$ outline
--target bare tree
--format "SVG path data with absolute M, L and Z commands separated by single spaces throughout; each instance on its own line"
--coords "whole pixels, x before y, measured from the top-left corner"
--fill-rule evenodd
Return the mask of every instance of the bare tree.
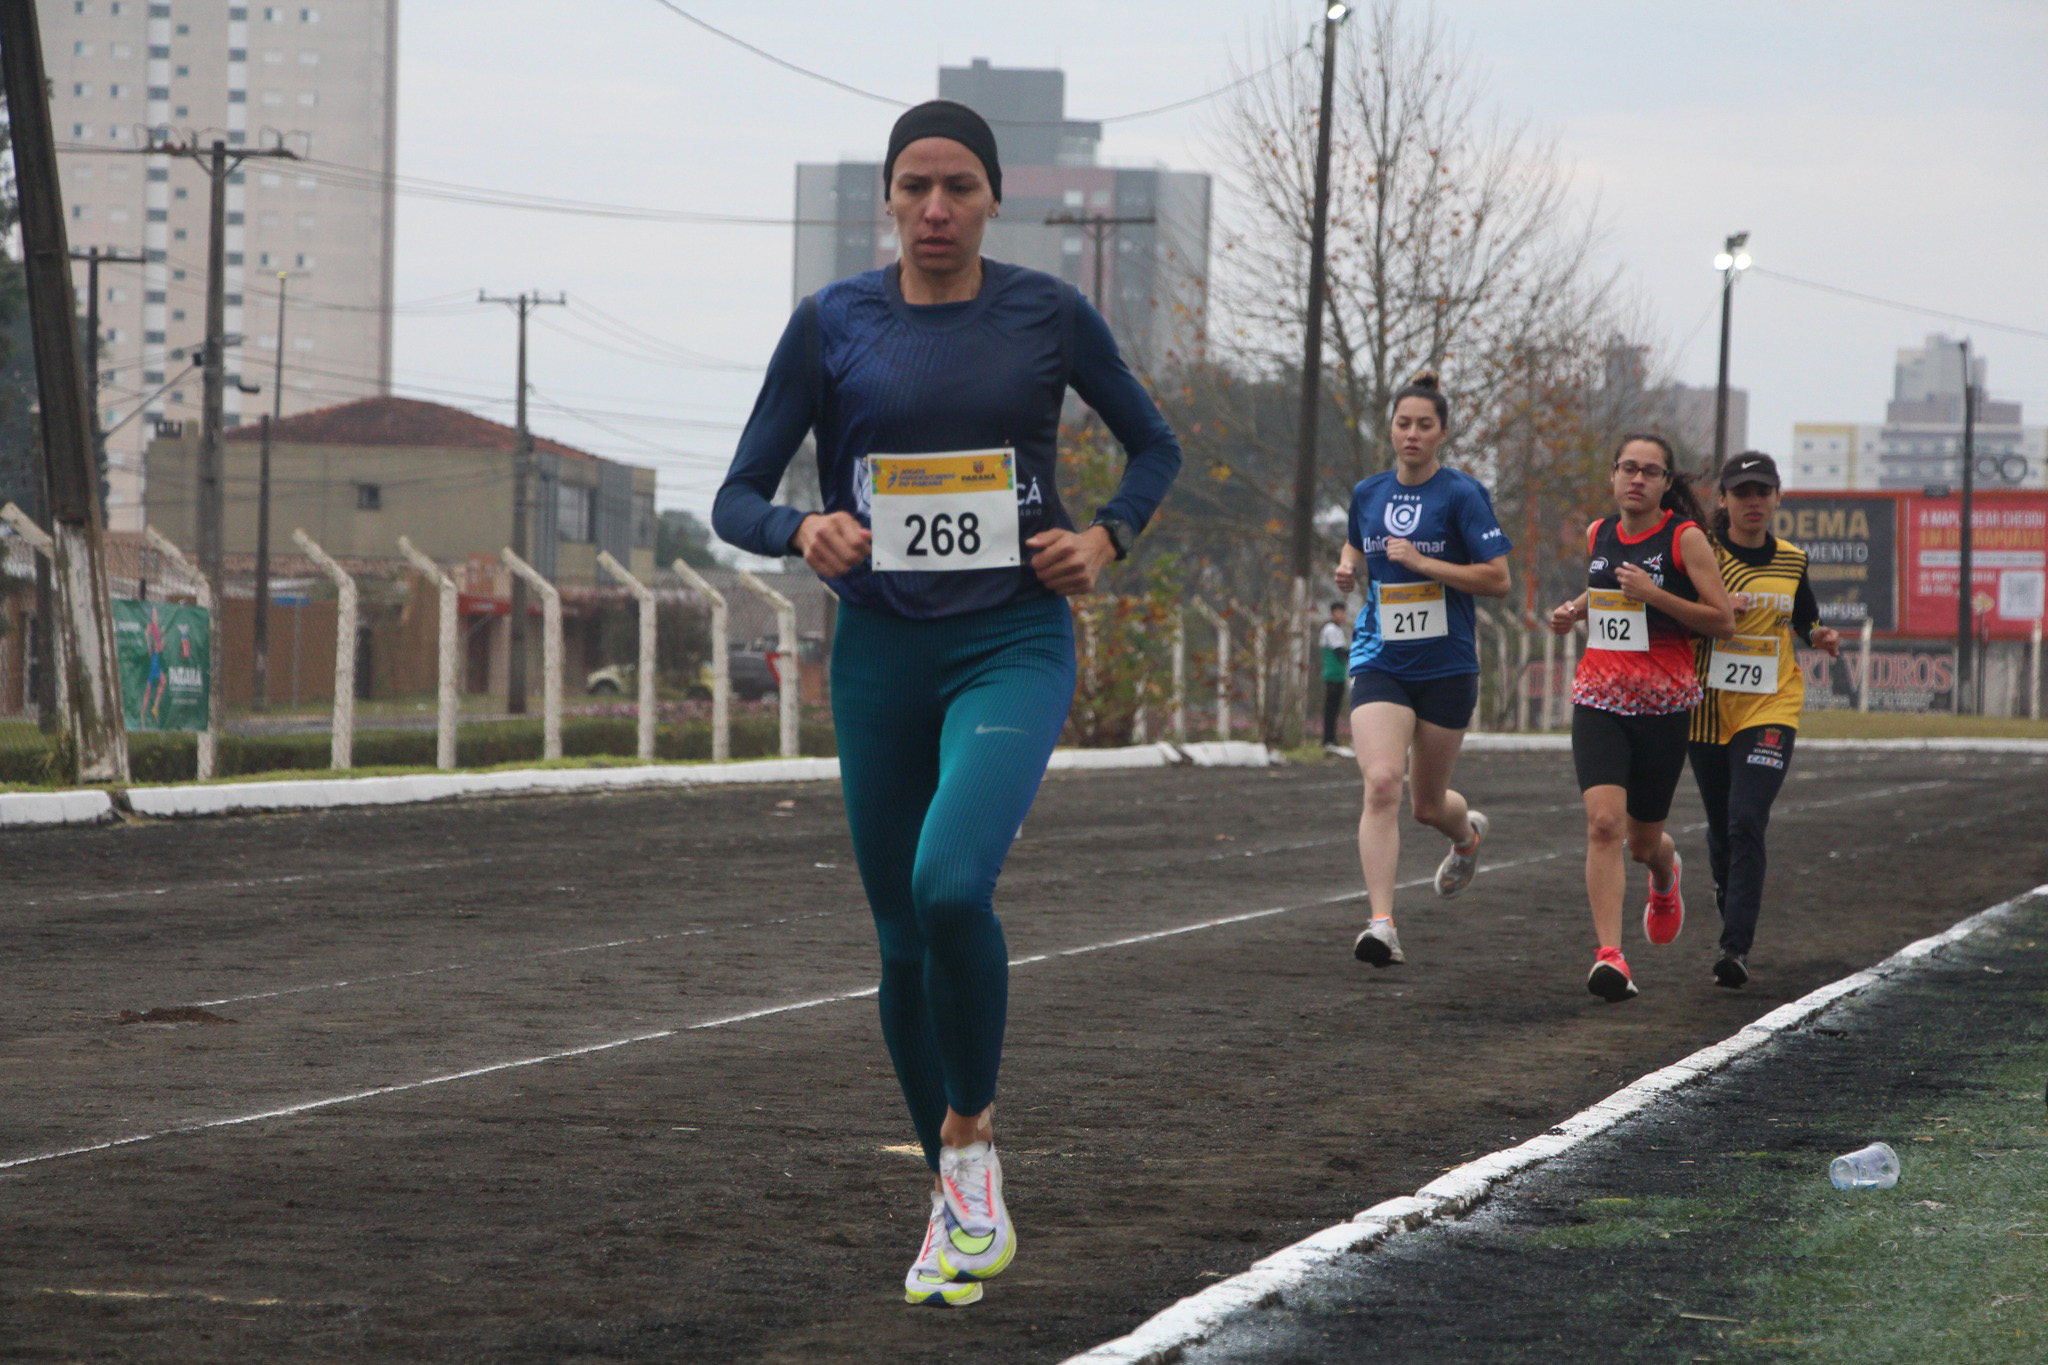
M 1323 464 L 1328 495 L 1389 465 L 1383 425 L 1392 395 L 1422 367 L 1438 368 L 1454 401 L 1458 450 L 1469 464 L 1487 465 L 1537 371 L 1571 368 L 1585 359 L 1581 343 L 1612 306 L 1613 280 L 1601 277 L 1591 259 L 1599 233 L 1597 213 L 1574 210 L 1570 176 L 1553 143 L 1490 110 L 1470 55 L 1430 12 L 1413 17 L 1400 0 L 1381 0 L 1358 11 L 1342 41 L 1333 128 L 1326 311 L 1330 368 L 1324 377 L 1342 453 Z M 1225 247 L 1231 268 L 1219 282 L 1220 306 L 1238 326 L 1222 330 L 1249 364 L 1273 374 L 1297 368 L 1304 314 L 1319 92 L 1314 62 L 1294 61 L 1240 87 L 1222 132 L 1246 220 Z

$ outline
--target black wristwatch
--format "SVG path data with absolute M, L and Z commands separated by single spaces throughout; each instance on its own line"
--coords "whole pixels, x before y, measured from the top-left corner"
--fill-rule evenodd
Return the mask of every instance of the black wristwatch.
M 1115 551 L 1115 558 L 1119 561 L 1127 559 L 1138 532 L 1128 523 L 1105 513 L 1098 513 L 1091 525 L 1103 528 L 1109 536 Z

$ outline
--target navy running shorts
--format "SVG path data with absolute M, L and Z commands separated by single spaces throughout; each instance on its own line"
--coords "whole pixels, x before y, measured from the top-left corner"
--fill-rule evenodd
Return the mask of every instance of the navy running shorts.
M 1479 696 L 1479 675 L 1475 673 L 1420 680 L 1407 680 L 1379 670 L 1367 669 L 1351 677 L 1351 709 L 1375 702 L 1389 702 L 1412 709 L 1417 719 L 1445 729 L 1462 730 L 1468 726 Z

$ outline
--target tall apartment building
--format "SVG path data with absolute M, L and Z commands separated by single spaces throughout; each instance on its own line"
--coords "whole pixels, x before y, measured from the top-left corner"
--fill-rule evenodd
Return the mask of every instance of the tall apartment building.
M 1864 489 L 1917 491 L 1930 486 L 1960 482 L 1964 388 L 1961 346 L 1946 335 L 1930 335 L 1923 346 L 1897 351 L 1893 392 L 1883 424 L 1798 422 L 1794 429 L 1794 451 L 1787 484 L 1801 489 Z M 1977 394 L 1973 441 L 1977 461 L 1972 481 L 1980 489 L 2048 487 L 2048 428 L 2024 425 L 2022 404 L 1986 397 L 1987 359 L 1980 354 L 1972 357 L 1972 382 Z
M 1097 301 L 1132 368 L 1157 373 L 1176 361 L 1201 355 L 1206 318 L 1212 183 L 1208 174 L 1098 165 L 1102 124 L 1066 118 L 1063 71 L 995 67 L 977 58 L 969 66 L 940 68 L 938 94 L 976 108 L 990 123 L 1003 161 L 1003 213 L 990 224 L 983 249 L 990 258 L 1038 269 L 1067 280 Z M 794 298 L 800 299 L 834 280 L 892 263 L 899 257 L 894 232 L 884 214 L 880 158 L 797 166 Z M 1082 224 L 1047 224 L 1051 215 L 1154 220 L 1104 227 L 1098 253 L 1094 231 Z M 887 130 L 875 124 L 878 145 Z
M 1713 386 L 1695 387 L 1673 382 L 1656 385 L 1649 384 L 1649 347 L 1617 339 L 1606 348 L 1602 386 L 1589 396 L 1598 416 L 1610 426 L 1654 431 L 1672 439 L 1679 462 L 1688 470 L 1701 471 L 1712 466 L 1718 407 L 1718 389 Z M 1732 385 L 1728 393 L 1725 438 L 1727 453 L 1734 454 L 1748 448 L 1748 391 Z
M 129 530 L 142 524 L 143 450 L 160 423 L 196 422 L 200 412 L 211 181 L 203 164 L 153 148 L 221 140 L 230 152 L 281 145 L 308 160 L 249 159 L 227 179 L 225 203 L 226 424 L 270 409 L 273 367 L 283 346 L 286 414 L 389 391 L 396 131 L 397 0 L 330 0 L 323 4 L 246 4 L 212 0 L 36 0 L 45 49 L 71 246 L 145 255 L 145 264 L 100 266 L 100 414 L 108 437 L 110 521 Z M 289 274 L 283 337 L 278 329 L 279 274 Z M 73 274 L 83 300 L 88 267 L 78 263 Z M 244 394 L 240 384 L 261 385 L 261 395 Z

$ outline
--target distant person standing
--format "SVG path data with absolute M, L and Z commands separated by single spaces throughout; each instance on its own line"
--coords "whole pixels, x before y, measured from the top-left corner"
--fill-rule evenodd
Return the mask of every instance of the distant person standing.
M 831 694 L 847 823 L 880 945 L 880 1028 L 933 1178 L 923 1243 L 903 1282 L 909 1303 L 972 1304 L 1017 1248 L 994 1137 L 993 1110 L 1006 1023 L 1009 951 L 992 901 L 1006 855 L 1029 811 L 1074 697 L 1076 659 L 1069 597 L 1091 591 L 1107 563 L 1124 558 L 1171 485 L 1182 459 L 1176 436 L 1122 359 L 1106 322 L 1072 285 L 1038 271 L 984 259 L 980 244 L 1002 201 L 1003 178 L 993 131 L 973 109 L 942 99 L 908 109 L 891 129 L 881 181 L 901 260 L 829 285 L 801 304 L 781 337 L 712 514 L 725 541 L 757 555 L 799 554 L 840 598 L 831 654 Z M 1100 416 L 1129 456 L 1119 487 L 1080 531 L 1059 499 L 1057 458 L 1062 403 L 1069 387 Z M 812 514 L 771 502 L 807 434 L 813 436 L 825 511 Z
M 1737 618 L 1733 639 L 1696 641 L 1696 671 L 1705 696 L 1693 713 L 1688 754 L 1707 815 L 1708 847 L 1722 929 L 1714 976 L 1717 984 L 1734 990 L 1749 981 L 1747 961 L 1760 911 L 1766 867 L 1765 839 L 1771 808 L 1787 776 L 1806 690 L 1793 645 L 1794 636 L 1833 657 L 1839 655 L 1840 633 L 1819 623 L 1819 605 L 1808 578 L 1806 552 L 1770 533 L 1780 498 L 1780 478 L 1772 457 L 1752 450 L 1730 458 L 1721 470 L 1713 542 Z
M 1330 602 L 1330 615 L 1320 631 L 1322 678 L 1324 689 L 1323 722 L 1323 744 L 1326 751 L 1337 751 L 1337 722 L 1347 689 L 1348 655 L 1351 639 L 1351 625 L 1346 619 L 1347 604 L 1340 600 Z

